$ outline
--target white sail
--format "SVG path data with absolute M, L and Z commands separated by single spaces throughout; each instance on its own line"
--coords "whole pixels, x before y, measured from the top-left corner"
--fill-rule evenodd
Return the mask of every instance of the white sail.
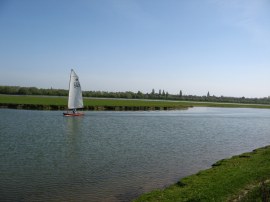
M 81 87 L 79 80 L 79 78 L 76 74 L 72 68 L 71 70 L 70 78 L 69 89 L 69 94 L 68 105 L 68 109 L 72 109 L 83 108 L 83 103 Z

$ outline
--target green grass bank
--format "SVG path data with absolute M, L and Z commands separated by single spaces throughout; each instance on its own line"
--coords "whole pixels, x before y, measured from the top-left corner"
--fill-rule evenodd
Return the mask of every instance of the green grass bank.
M 212 168 L 199 172 L 196 174 L 183 178 L 177 183 L 163 190 L 156 190 L 152 192 L 144 194 L 134 201 L 138 202 L 157 201 L 167 202 L 184 201 L 270 201 L 270 187 L 269 183 L 270 175 L 270 146 L 268 146 L 263 148 L 257 149 L 252 152 L 234 156 L 229 159 L 224 159 L 219 161 L 212 165 Z
M 182 109 L 187 109 L 188 107 L 192 107 L 192 105 L 185 103 L 178 102 L 160 101 L 138 100 L 111 99 L 98 99 L 84 98 L 84 110 L 120 110 L 159 110 Z M 31 96 L 24 96 L 4 95 L 0 95 L 0 107 L 12 108 L 19 109 L 36 109 L 43 110 L 41 109 L 48 110 L 65 110 L 67 107 L 67 102 L 68 98 L 67 97 Z
M 139 100 L 109 99 L 102 99 L 84 98 L 84 110 L 115 110 L 119 111 L 124 110 L 167 110 L 182 109 L 186 109 L 190 107 L 219 107 L 242 108 L 270 108 L 270 105 L 254 104 L 223 103 L 207 102 L 176 101 L 156 100 Z M 67 107 L 67 97 L 41 96 L 35 96 L 13 95 L 0 95 L 0 107 L 20 109 L 27 109 L 50 110 L 65 110 Z

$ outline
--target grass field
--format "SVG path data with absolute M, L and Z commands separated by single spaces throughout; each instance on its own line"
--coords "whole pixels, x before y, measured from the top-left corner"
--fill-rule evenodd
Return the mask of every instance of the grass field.
M 121 106 L 128 107 L 157 107 L 180 108 L 185 108 L 190 107 L 192 106 L 187 103 L 172 102 L 162 101 L 156 101 L 138 100 L 134 100 L 112 99 L 96 99 L 84 98 L 84 105 L 86 109 L 89 107 L 123 107 Z M 33 96 L 22 96 L 4 95 L 0 95 L 0 104 L 29 105 L 33 105 L 56 106 L 61 106 L 66 107 L 67 105 L 67 97 Z
M 130 109 L 131 111 L 134 107 L 138 107 L 138 109 L 154 109 L 152 110 L 159 109 L 182 109 L 190 107 L 219 107 L 256 108 L 270 108 L 270 105 L 248 104 L 226 103 L 202 102 L 181 101 L 153 100 L 136 100 L 114 99 L 98 99 L 84 98 L 84 105 L 86 110 L 97 109 L 97 107 L 105 107 L 107 109 L 113 109 L 111 110 L 120 109 L 116 107 L 127 107 L 124 109 Z M 9 107 L 7 106 L 15 107 L 18 105 L 26 105 L 31 108 L 37 107 L 41 110 L 43 105 L 45 109 L 49 109 L 45 107 L 50 105 L 52 109 L 61 109 L 66 108 L 67 104 L 67 97 L 42 96 L 24 96 L 4 95 L 0 95 L 0 103 L 2 107 Z M 139 108 L 144 107 L 146 108 Z
M 65 97 L 58 97 L 40 96 L 22 96 L 4 95 L 0 95 L 0 103 L 17 104 L 31 104 L 50 105 L 67 105 L 67 98 Z
M 269 202 L 270 192 L 269 182 L 270 176 L 270 147 L 265 147 L 253 151 L 253 152 L 235 156 L 230 159 L 226 159 L 216 162 L 211 169 L 201 171 L 194 175 L 182 179 L 178 183 L 163 190 L 157 190 L 143 195 L 136 200 L 136 202 L 143 201 L 143 202 L 152 201 L 168 202 L 183 201 L 264 201 L 261 199 L 267 197 Z

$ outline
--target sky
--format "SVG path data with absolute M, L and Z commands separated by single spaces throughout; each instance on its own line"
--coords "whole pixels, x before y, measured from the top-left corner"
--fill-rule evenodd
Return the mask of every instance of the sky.
M 177 95 L 181 89 L 185 95 L 206 95 L 208 91 L 214 96 L 255 97 L 270 97 L 270 0 L 76 0 L 0 0 L 0 85 L 68 89 L 70 69 L 73 68 L 80 78 L 81 85 L 83 90 L 104 91 L 141 91 L 145 93 L 161 89 Z

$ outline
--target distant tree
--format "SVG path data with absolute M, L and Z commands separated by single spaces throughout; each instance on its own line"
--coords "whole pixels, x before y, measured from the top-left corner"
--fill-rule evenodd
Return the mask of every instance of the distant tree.
M 207 97 L 210 97 L 210 94 L 208 90 Z
M 155 94 L 155 90 L 153 88 L 151 94 L 154 95 Z
M 161 96 L 161 89 L 159 89 L 159 96 Z
M 182 90 L 180 90 L 179 95 L 180 99 L 182 96 Z
M 15 86 L 0 86 L 0 93 L 3 94 L 18 94 L 18 92 L 20 88 L 21 87 Z
M 169 94 L 170 93 L 166 92 L 166 99 L 168 99 Z
M 31 93 L 27 87 L 21 87 L 18 92 L 18 94 L 23 95 L 31 95 Z
M 162 96 L 165 96 L 165 91 L 163 89 Z
M 33 95 L 39 95 L 40 94 L 39 89 L 38 89 L 35 87 L 31 87 L 29 88 L 28 89 L 29 93 Z
M 138 98 L 142 99 L 144 96 L 142 92 L 140 91 L 138 91 L 137 94 L 137 98 Z
M 133 97 L 132 94 L 132 92 L 126 92 L 125 94 L 125 98 L 130 99 Z

